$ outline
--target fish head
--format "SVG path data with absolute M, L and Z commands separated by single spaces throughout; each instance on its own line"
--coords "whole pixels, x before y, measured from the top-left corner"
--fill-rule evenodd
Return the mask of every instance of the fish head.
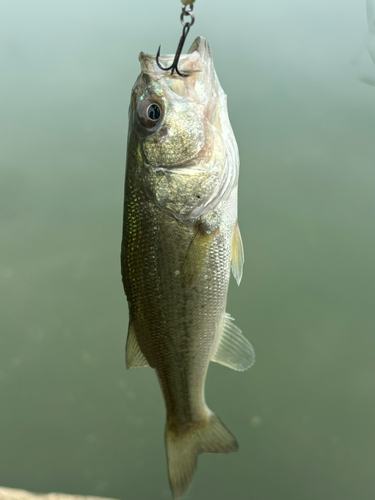
M 238 156 L 237 147 L 229 121 L 227 112 L 226 97 L 217 78 L 209 45 L 205 38 L 199 36 L 193 43 L 188 53 L 180 57 L 178 69 L 184 76 L 162 70 L 156 62 L 156 57 L 142 52 L 139 57 L 142 71 L 133 88 L 130 110 L 130 133 L 134 134 L 141 154 L 146 189 L 160 207 L 168 211 L 181 220 L 198 217 L 217 206 L 221 201 L 237 183 L 238 169 Z M 172 65 L 174 55 L 160 57 L 160 64 L 165 67 Z

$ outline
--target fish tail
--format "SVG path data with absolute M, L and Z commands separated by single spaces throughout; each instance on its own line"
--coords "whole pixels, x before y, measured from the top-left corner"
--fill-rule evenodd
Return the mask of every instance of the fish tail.
M 208 410 L 206 418 L 200 422 L 182 427 L 175 426 L 170 422 L 167 423 L 166 432 L 166 444 L 169 478 L 173 496 L 175 500 L 182 498 L 186 493 L 190 486 L 195 472 L 198 455 L 202 453 L 226 453 L 238 451 L 238 444 L 235 438 L 229 431 L 217 416 Z

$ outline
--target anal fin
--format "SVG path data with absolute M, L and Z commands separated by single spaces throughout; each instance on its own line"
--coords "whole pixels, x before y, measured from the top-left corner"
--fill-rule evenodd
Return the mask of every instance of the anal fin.
M 126 346 L 126 365 L 127 369 L 130 369 L 149 366 L 149 365 L 139 346 L 138 341 L 135 334 L 134 328 L 132 323 L 130 321 L 129 326 L 127 341 Z
M 247 369 L 252 366 L 255 360 L 255 355 L 254 350 L 250 343 L 242 334 L 240 329 L 233 323 L 234 319 L 226 312 L 224 321 L 223 330 L 216 350 L 211 360 L 226 366 L 235 370 L 242 371 Z
M 244 250 L 243 246 L 242 239 L 238 223 L 237 221 L 232 241 L 231 256 L 231 263 L 232 271 L 233 275 L 236 281 L 239 286 L 242 278 L 244 259 Z

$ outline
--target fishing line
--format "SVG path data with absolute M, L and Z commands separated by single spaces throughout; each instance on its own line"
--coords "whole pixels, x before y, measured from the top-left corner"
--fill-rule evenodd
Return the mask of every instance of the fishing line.
M 375 7 L 374 0 L 366 0 L 367 31 L 362 42 L 352 57 L 351 61 L 354 66 L 359 66 L 364 54 L 367 52 L 372 62 L 375 64 L 375 49 L 373 44 L 375 36 Z M 370 74 L 363 74 L 358 76 L 357 75 L 358 80 L 364 83 L 375 87 L 375 77 Z

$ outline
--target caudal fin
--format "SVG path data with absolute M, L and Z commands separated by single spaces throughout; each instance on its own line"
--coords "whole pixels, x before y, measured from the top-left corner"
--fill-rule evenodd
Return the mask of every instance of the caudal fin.
M 190 486 L 195 472 L 198 455 L 205 452 L 214 453 L 226 453 L 238 451 L 238 445 L 235 438 L 216 415 L 210 412 L 208 418 L 203 422 L 188 428 L 181 430 L 175 428 L 167 424 L 166 435 L 166 444 L 168 464 L 169 479 L 174 498 L 175 500 L 182 498 L 185 494 Z

